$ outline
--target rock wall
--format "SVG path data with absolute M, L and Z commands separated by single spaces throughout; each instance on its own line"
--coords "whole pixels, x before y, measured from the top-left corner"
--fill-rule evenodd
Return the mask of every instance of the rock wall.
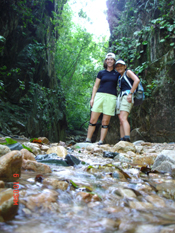
M 141 139 L 146 141 L 155 142 L 174 142 L 175 136 L 175 127 L 174 123 L 175 107 L 174 103 L 175 101 L 175 45 L 175 14 L 174 9 L 175 5 L 174 1 L 150 1 L 142 0 L 138 1 L 120 0 L 107 0 L 108 12 L 108 20 L 111 33 L 110 45 L 110 49 L 115 53 L 117 57 L 122 57 L 127 63 L 129 68 L 135 71 L 138 71 L 139 76 L 142 80 L 146 96 L 144 103 L 138 107 L 133 107 L 129 119 L 131 126 L 131 140 L 133 141 Z M 117 116 L 116 116 L 111 119 L 109 132 L 107 136 L 106 141 L 110 143 L 116 143 L 119 139 L 119 126 Z
M 11 1 L 2 0 L 0 4 L 0 88 L 0 131 L 4 134 L 23 134 L 29 137 L 47 136 L 52 141 L 64 140 L 65 136 L 66 121 L 65 112 L 65 102 L 63 93 L 55 72 L 54 63 L 55 42 L 58 37 L 55 26 L 52 22 L 54 18 L 54 13 L 60 13 L 66 0 L 59 1 L 55 0 L 45 1 L 47 0 Z

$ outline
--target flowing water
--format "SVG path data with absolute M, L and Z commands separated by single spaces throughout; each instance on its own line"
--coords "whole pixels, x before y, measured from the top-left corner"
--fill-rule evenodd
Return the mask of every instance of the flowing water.
M 73 153 L 76 157 L 84 160 L 86 164 L 73 167 L 66 167 L 49 164 L 52 169 L 52 173 L 43 177 L 47 177 L 67 182 L 68 186 L 66 190 L 55 189 L 50 185 L 44 185 L 43 183 L 35 181 L 36 173 L 29 171 L 23 171 L 19 181 L 20 185 L 20 197 L 18 213 L 13 220 L 5 223 L 0 223 L 0 232 L 15 233 L 92 233 L 104 233 L 117 232 L 122 233 L 127 232 L 140 233 L 144 232 L 157 233 L 175 232 L 175 180 L 169 174 L 151 173 L 148 175 L 140 171 L 140 167 L 118 162 L 114 160 L 88 154 L 82 150 Z M 42 203 L 33 205 L 27 197 L 34 196 L 40 194 L 49 195 L 50 189 L 57 198 L 43 199 Z

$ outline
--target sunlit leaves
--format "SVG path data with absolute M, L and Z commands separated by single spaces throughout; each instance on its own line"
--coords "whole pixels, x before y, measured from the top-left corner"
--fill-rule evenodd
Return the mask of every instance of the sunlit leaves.
M 87 32 L 86 29 L 74 24 L 71 20 L 72 13 L 70 9 L 68 4 L 66 4 L 63 11 L 62 15 L 63 15 L 62 27 L 58 28 L 60 36 L 57 42 L 57 50 L 55 56 L 55 65 L 57 73 L 57 77 L 61 82 L 61 84 L 64 90 L 66 101 L 66 115 L 69 129 L 74 129 L 87 128 L 87 123 L 89 119 L 90 115 L 90 104 L 89 104 L 92 92 L 92 88 L 96 77 L 99 70 L 102 69 L 102 66 L 104 58 L 104 52 L 108 46 L 106 39 L 104 38 L 98 43 L 93 40 L 93 35 Z

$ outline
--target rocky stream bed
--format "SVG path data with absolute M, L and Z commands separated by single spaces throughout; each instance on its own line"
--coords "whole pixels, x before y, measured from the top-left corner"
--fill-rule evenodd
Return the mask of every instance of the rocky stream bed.
M 0 145 L 0 233 L 17 233 L 70 233 L 74 232 L 79 233 L 109 233 L 113 232 L 124 233 L 164 233 L 175 232 L 175 143 L 154 143 L 139 141 L 132 143 L 121 141 L 114 145 L 107 144 L 99 146 L 95 143 L 77 143 L 74 145 L 69 145 L 63 142 L 55 143 L 51 143 L 45 138 L 41 138 L 40 142 L 30 142 L 27 140 L 19 141 L 12 145 Z M 24 147 L 30 148 L 30 152 Z

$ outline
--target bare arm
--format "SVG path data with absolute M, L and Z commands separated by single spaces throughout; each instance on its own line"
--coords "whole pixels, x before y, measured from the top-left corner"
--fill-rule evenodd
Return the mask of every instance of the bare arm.
M 97 91 L 100 84 L 100 81 L 102 81 L 98 78 L 97 77 L 94 85 L 91 99 L 90 104 L 92 108 L 93 105 L 95 96 Z
M 133 82 L 134 80 L 133 85 L 130 91 L 131 93 L 135 93 L 134 92 L 138 86 L 138 85 L 140 82 L 139 78 L 130 70 L 127 70 L 127 76 L 133 80 Z M 127 97 L 128 102 L 130 102 L 131 104 L 132 100 L 132 94 L 129 94 Z

